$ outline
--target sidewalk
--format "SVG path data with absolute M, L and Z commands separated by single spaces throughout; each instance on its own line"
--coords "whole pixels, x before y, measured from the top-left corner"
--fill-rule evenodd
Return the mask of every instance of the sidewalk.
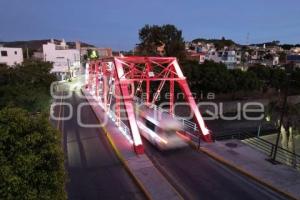
M 138 155 L 135 153 L 132 145 L 121 132 L 112 120 L 109 118 L 108 122 L 103 129 L 107 135 L 107 137 L 117 155 L 123 163 L 125 167 L 133 178 L 141 188 L 149 199 L 153 199 L 157 200 L 164 199 L 172 200 L 183 199 L 176 191 L 159 171 L 155 168 L 153 164 L 150 160 L 146 155 Z M 82 89 L 83 93 L 86 97 L 99 121 L 102 122 L 107 115 L 104 111 L 96 101 L 89 93 Z
M 261 183 L 275 190 L 280 193 L 284 194 L 295 199 L 300 199 L 300 173 L 293 168 L 282 164 L 278 165 L 274 165 L 267 161 L 266 160 L 267 156 L 259 151 L 245 144 L 238 140 L 228 140 L 224 141 L 218 141 L 212 144 L 202 143 L 201 150 L 209 155 L 215 159 L 232 168 L 242 173 L 247 176 L 252 178 Z

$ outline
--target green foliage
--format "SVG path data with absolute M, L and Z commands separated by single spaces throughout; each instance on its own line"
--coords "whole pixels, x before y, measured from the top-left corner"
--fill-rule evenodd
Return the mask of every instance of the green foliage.
M 99 54 L 97 50 L 92 49 L 88 49 L 87 52 L 87 58 L 89 59 L 93 59 L 91 60 L 95 59 L 98 59 L 99 58 Z
M 54 75 L 49 74 L 53 64 L 46 62 L 28 61 L 18 66 L 11 68 L 5 65 L 0 65 L 0 199 L 66 199 L 66 195 L 64 189 L 65 178 L 63 154 L 60 142 L 60 135 L 56 130 L 52 128 L 48 119 L 48 110 L 50 102 L 50 86 L 52 82 L 56 80 Z M 47 111 L 42 114 L 33 114 L 41 111 Z M 21 108 L 12 107 L 16 106 Z
M 290 44 L 281 44 L 283 45 L 279 45 L 285 50 L 290 50 L 292 48 L 296 47 L 300 47 L 300 44 L 294 44 L 296 45 Z
M 242 71 L 239 69 L 235 69 L 237 70 L 230 70 L 230 72 L 232 75 L 233 76 L 236 87 L 236 91 L 252 91 L 259 90 L 261 87 L 261 83 L 257 77 L 255 73 L 246 71 Z
M 225 39 L 223 36 L 221 39 L 208 39 L 198 38 L 193 40 L 192 42 L 196 43 L 198 42 L 213 43 L 217 49 L 221 49 L 225 47 L 225 46 L 229 47 L 235 45 L 237 45 L 234 41 L 229 39 Z
M 181 60 L 185 58 L 185 47 L 184 40 L 182 36 L 182 31 L 177 29 L 174 25 L 166 24 L 168 25 L 164 25 L 160 26 L 156 25 L 150 26 L 151 25 L 146 25 L 141 29 L 139 31 L 139 38 L 141 42 L 138 46 L 138 47 L 140 54 L 145 55 L 151 56 L 152 55 L 157 55 L 157 47 L 164 45 L 165 45 L 165 56 L 171 56 L 176 57 Z
M 249 68 L 248 71 L 253 72 L 260 80 L 264 82 L 264 86 L 270 88 L 282 89 L 286 87 L 287 81 L 287 74 L 285 70 L 280 68 L 271 68 L 263 66 L 256 66 Z
M 197 62 L 193 61 L 186 61 L 182 63 L 183 71 L 185 75 L 190 83 L 193 92 L 201 92 L 201 91 L 205 92 L 224 93 L 228 93 L 240 91 L 252 91 L 260 89 L 261 85 L 259 80 L 254 73 L 250 72 L 246 72 L 239 70 L 228 70 L 224 64 L 220 63 L 216 63 L 212 61 L 206 61 L 202 64 L 198 64 Z
M 286 69 L 276 68 L 271 68 L 257 65 L 252 67 L 248 69 L 248 71 L 253 72 L 264 84 L 264 88 L 272 88 L 284 90 L 288 85 L 290 91 L 294 92 L 298 94 L 300 93 L 300 69 L 298 68 L 294 69 L 290 69 L 290 66 L 286 66 Z
M 5 108 L 0 111 L 0 199 L 38 199 L 66 199 L 66 195 L 64 189 L 65 177 L 63 155 L 60 142 L 60 134 L 49 123 L 47 116 L 37 115 L 32 115 L 28 112 L 19 108 Z
M 284 69 L 276 68 L 275 69 L 271 69 L 270 71 L 270 75 L 269 86 L 277 89 L 282 89 L 286 87 L 287 81 L 287 75 Z
M 48 109 L 50 98 L 50 86 L 52 82 L 56 80 L 55 76 L 49 73 L 52 67 L 52 64 L 47 62 L 34 62 L 30 61 L 23 64 L 24 65 L 19 65 L 13 68 L 6 66 L 0 66 L 0 109 L 8 105 L 20 107 L 28 110 L 32 112 L 43 111 Z
M 297 104 L 287 103 L 285 109 L 285 111 L 282 123 L 286 130 L 290 129 L 289 128 L 289 127 L 293 127 L 295 129 L 300 130 L 300 122 L 299 118 L 300 114 L 300 104 Z M 282 112 L 283 100 L 283 99 L 279 97 L 279 99 L 271 101 L 266 110 L 266 112 L 265 114 L 270 117 L 270 119 L 274 124 L 275 126 L 279 126 L 278 122 L 280 121 Z

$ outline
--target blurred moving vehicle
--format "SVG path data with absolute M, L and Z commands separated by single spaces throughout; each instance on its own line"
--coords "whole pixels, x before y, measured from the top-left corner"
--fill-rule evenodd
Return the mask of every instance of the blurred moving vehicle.
M 141 135 L 145 138 L 152 144 L 161 150 L 167 150 L 181 148 L 188 146 L 186 138 L 180 136 L 180 131 L 182 130 L 181 123 L 172 117 L 169 113 L 158 110 L 155 110 L 145 105 L 136 105 L 137 120 L 137 124 L 139 128 Z

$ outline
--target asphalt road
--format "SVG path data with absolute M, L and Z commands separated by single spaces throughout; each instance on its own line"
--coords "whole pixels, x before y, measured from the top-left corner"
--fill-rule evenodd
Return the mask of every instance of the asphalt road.
M 64 134 L 63 141 L 64 150 L 67 157 L 66 165 L 69 175 L 69 181 L 67 185 L 68 199 L 94 199 L 143 199 L 144 197 L 141 192 L 129 176 L 116 156 L 108 143 L 100 128 L 86 128 L 78 126 L 76 109 L 77 110 L 79 104 L 86 101 L 73 92 L 72 97 L 63 101 L 71 104 L 75 112 L 71 119 L 60 123 L 59 127 Z M 228 199 L 232 200 L 239 199 L 247 200 L 254 199 L 287 199 L 277 194 L 265 187 L 231 170 L 217 162 L 201 152 L 197 152 L 190 148 L 166 152 L 161 152 L 144 140 L 146 152 L 150 158 L 166 176 L 174 186 L 185 199 L 193 199 L 224 200 Z M 89 124 L 93 123 L 97 124 L 97 120 L 93 112 L 89 106 L 84 106 L 81 113 L 82 121 Z M 67 107 L 63 106 L 60 112 L 62 116 L 67 116 L 69 112 Z
M 71 103 L 74 112 L 70 120 L 60 121 L 59 128 L 63 133 L 63 145 L 66 158 L 66 167 L 69 179 L 66 188 L 68 195 L 68 199 L 72 200 L 115 199 L 126 199 L 130 200 L 137 199 L 144 199 L 143 194 L 128 174 L 116 156 L 107 140 L 103 134 L 102 129 L 96 127 L 92 128 L 87 128 L 79 126 L 77 120 L 77 108 L 80 103 L 86 103 L 86 100 L 78 96 L 78 90 L 72 92 L 72 97 L 62 101 L 67 103 Z M 83 123 L 97 124 L 98 122 L 90 106 L 83 106 L 81 114 Z M 69 110 L 67 106 L 63 106 L 60 109 L 57 105 L 54 112 L 66 117 L 69 115 Z M 58 125 L 56 121 L 55 125 Z
M 185 199 L 226 200 L 257 200 L 264 199 L 262 200 L 273 199 L 287 199 L 246 177 L 235 172 L 212 159 L 204 153 L 198 152 L 188 147 L 183 149 L 164 152 L 158 150 L 144 139 L 144 143 L 146 150 L 146 152 L 150 158 L 159 168 L 162 173 L 166 175 L 167 178 Z

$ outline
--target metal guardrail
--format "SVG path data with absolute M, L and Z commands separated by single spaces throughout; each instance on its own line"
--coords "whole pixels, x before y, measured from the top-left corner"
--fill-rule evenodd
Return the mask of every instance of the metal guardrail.
M 262 138 L 258 137 L 254 134 L 251 134 L 247 132 L 243 131 L 239 131 L 230 135 L 219 136 L 215 137 L 215 140 L 237 139 L 238 139 L 244 142 L 257 149 L 269 156 L 271 159 L 275 152 L 275 144 L 272 143 Z M 297 154 L 281 147 L 278 147 L 277 150 L 276 161 L 290 166 L 298 170 L 300 170 L 300 155 Z
M 197 127 L 196 123 L 190 121 L 185 119 L 185 118 L 177 116 L 172 113 L 171 113 L 167 110 L 160 107 L 154 104 L 151 104 L 150 102 L 150 107 L 154 109 L 155 110 L 159 110 L 159 111 L 167 113 L 174 118 L 179 121 L 182 125 L 182 131 L 184 131 L 190 135 L 190 136 L 199 138 L 199 131 Z M 135 96 L 134 99 L 135 102 L 139 104 L 144 104 L 145 102 L 140 98 Z
M 131 140 L 132 141 L 131 131 L 130 130 L 124 122 L 120 120 L 121 121 L 117 122 L 117 119 L 115 113 L 111 110 L 109 108 L 108 115 L 112 120 L 113 122 L 118 123 L 118 126 L 120 131 L 122 131 L 122 132 L 126 137 L 126 138 Z
M 153 110 L 158 110 L 162 112 L 165 112 L 169 114 L 175 118 L 180 122 L 181 122 L 183 127 L 182 130 L 183 131 L 187 133 L 194 140 L 199 138 L 199 135 L 197 127 L 195 123 L 187 120 L 181 117 L 179 117 L 173 114 L 169 113 L 169 111 L 158 106 L 154 104 L 151 104 L 151 108 L 155 109 Z M 126 137 L 131 139 L 132 140 L 131 132 L 127 125 L 123 122 L 120 119 L 119 124 L 119 128 L 126 136 Z M 108 113 L 109 117 L 115 122 L 116 122 L 116 118 L 115 113 L 111 110 L 109 110 Z M 135 97 L 134 99 L 136 103 L 141 104 L 142 104 L 145 102 L 140 99 L 141 98 Z

